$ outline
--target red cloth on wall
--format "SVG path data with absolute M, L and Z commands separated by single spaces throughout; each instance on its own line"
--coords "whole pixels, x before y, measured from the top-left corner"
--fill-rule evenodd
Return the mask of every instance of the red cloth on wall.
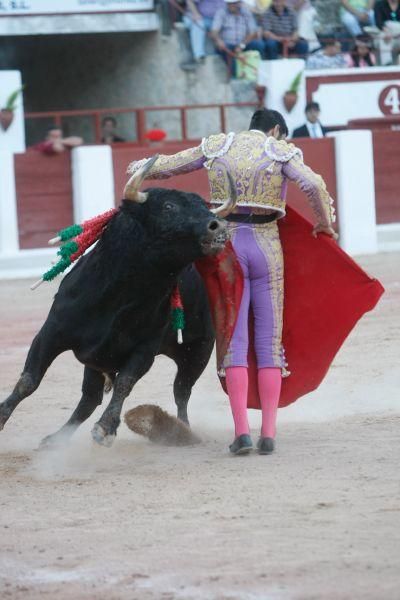
M 280 407 L 286 406 L 319 386 L 326 374 L 336 354 L 355 325 L 364 313 L 374 308 L 384 290 L 378 280 L 370 277 L 328 236 L 320 235 L 315 239 L 312 235 L 312 225 L 291 208 L 287 206 L 287 216 L 278 221 L 285 262 L 285 287 L 283 340 L 290 376 L 282 380 Z M 212 259 L 204 259 L 195 263 L 204 280 L 217 333 L 217 362 L 220 367 L 232 336 L 243 288 L 243 275 L 230 243 L 222 254 Z M 248 408 L 260 408 L 257 385 L 257 372 L 253 344 L 249 346 L 249 389 Z

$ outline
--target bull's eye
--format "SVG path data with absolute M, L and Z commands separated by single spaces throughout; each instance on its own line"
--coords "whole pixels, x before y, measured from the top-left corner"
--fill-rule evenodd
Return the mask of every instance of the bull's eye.
M 164 205 L 164 210 L 167 211 L 173 210 L 175 207 L 175 205 L 171 203 L 167 202 Z

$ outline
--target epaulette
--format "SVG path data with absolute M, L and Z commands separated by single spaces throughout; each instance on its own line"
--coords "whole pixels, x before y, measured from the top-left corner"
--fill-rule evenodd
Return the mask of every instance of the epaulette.
M 223 156 L 229 149 L 233 141 L 235 134 L 232 132 L 226 134 L 223 133 L 210 136 L 202 139 L 201 148 L 204 155 L 207 159 L 211 159 Z
M 303 160 L 303 152 L 292 143 L 289 143 L 284 140 L 278 140 L 271 136 L 267 138 L 265 145 L 265 152 L 268 157 L 272 160 L 278 162 L 287 162 L 295 156 L 299 156 Z

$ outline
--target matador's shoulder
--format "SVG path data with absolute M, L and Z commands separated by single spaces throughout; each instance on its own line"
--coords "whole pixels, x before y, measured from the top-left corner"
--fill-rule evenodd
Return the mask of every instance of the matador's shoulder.
M 303 160 L 303 154 L 301 150 L 292 143 L 289 143 L 284 140 L 278 140 L 271 136 L 266 139 L 265 146 L 265 152 L 271 160 L 284 163 L 287 162 L 296 156 Z
M 210 135 L 202 140 L 201 147 L 204 156 L 208 159 L 216 158 L 224 155 L 229 149 L 232 143 L 235 136 L 233 132 L 227 133 L 229 134 L 222 133 L 214 135 Z

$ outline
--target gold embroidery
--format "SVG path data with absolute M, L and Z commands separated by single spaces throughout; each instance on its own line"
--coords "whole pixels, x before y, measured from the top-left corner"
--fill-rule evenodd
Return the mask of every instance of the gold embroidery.
M 236 184 L 237 192 L 237 206 L 243 206 L 268 208 L 279 211 L 282 217 L 285 213 L 285 200 L 281 197 L 283 180 L 282 163 L 274 163 L 274 172 L 270 174 L 267 170 L 273 161 L 265 153 L 265 137 L 257 134 L 257 132 L 247 131 L 235 136 L 228 152 L 222 156 L 214 159 L 207 164 L 209 171 L 209 178 L 211 190 L 212 200 L 217 202 L 225 200 L 229 191 L 229 182 L 227 172 L 231 174 Z
M 212 159 L 221 156 L 227 152 L 235 136 L 232 132 L 227 135 L 223 133 L 215 135 L 212 135 L 202 140 L 201 148 L 204 155 L 207 159 Z
M 201 168 L 203 166 L 200 161 L 204 156 L 200 145 L 196 147 L 187 149 L 173 155 L 160 155 L 147 176 L 148 179 L 160 179 L 170 177 L 175 174 L 184 173 L 192 171 L 193 164 L 199 161 L 197 168 Z M 133 161 L 128 168 L 128 173 L 134 173 L 141 165 L 142 161 Z

